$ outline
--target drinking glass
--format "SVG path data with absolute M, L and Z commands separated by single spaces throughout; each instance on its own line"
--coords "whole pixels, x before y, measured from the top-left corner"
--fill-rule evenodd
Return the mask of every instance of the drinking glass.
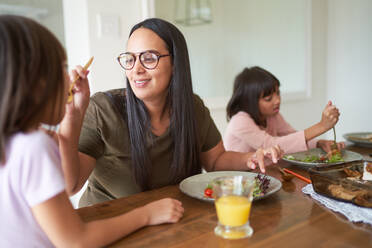
M 249 222 L 249 218 L 253 196 L 252 196 L 255 183 L 253 178 L 249 178 L 244 176 L 228 176 L 216 178 L 212 181 L 213 193 L 218 220 L 218 224 L 215 229 L 215 234 L 227 239 L 237 239 L 249 237 L 253 234 L 253 230 Z

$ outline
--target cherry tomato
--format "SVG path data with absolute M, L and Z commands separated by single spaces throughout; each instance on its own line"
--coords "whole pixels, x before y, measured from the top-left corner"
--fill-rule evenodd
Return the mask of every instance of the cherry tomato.
M 327 157 L 325 156 L 320 156 L 319 159 L 319 161 L 323 161 L 327 159 Z
M 204 195 L 207 197 L 212 198 L 213 190 L 210 188 L 206 188 L 204 192 Z

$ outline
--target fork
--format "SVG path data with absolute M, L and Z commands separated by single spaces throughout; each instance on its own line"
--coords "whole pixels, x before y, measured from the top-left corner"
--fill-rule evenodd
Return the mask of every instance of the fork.
M 338 150 L 336 139 L 336 134 L 335 127 L 331 128 L 333 129 L 334 138 L 334 142 L 331 147 L 333 149 L 337 149 Z

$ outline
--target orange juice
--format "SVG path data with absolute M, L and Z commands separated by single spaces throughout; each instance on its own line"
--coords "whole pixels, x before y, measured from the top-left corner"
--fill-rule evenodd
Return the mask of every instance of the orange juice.
M 217 199 L 215 203 L 218 218 L 219 222 L 223 225 L 232 227 L 241 226 L 247 223 L 249 217 L 251 206 L 251 201 L 247 197 L 232 195 L 224 196 Z

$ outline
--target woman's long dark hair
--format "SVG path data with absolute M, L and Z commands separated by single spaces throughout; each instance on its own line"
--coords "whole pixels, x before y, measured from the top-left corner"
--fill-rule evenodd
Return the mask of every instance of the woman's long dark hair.
M 168 90 L 168 94 L 166 106 L 170 108 L 170 133 L 173 139 L 174 145 L 174 150 L 173 157 L 170 169 L 171 182 L 176 184 L 186 177 L 202 172 L 199 162 L 200 145 L 199 147 L 194 110 L 192 83 L 188 51 L 185 39 L 181 32 L 172 24 L 166 21 L 156 18 L 151 18 L 137 24 L 131 30 L 130 35 L 136 30 L 140 28 L 146 28 L 152 30 L 165 42 L 172 57 L 173 69 L 172 75 Z M 131 151 L 134 177 L 143 190 L 147 190 L 151 187 L 148 181 L 151 164 L 148 149 L 151 144 L 148 142 L 151 136 L 151 121 L 144 103 L 136 97 L 127 78 L 127 104 L 128 126 L 131 144 Z
M 234 82 L 233 94 L 227 106 L 227 120 L 229 120 L 236 114 L 240 111 L 244 111 L 250 115 L 257 125 L 263 125 L 260 121 L 259 101 L 260 97 L 264 97 L 268 96 L 277 90 L 280 85 L 279 80 L 272 74 L 268 71 L 260 67 L 257 66 L 249 68 L 244 68 L 242 72 L 237 75 Z
M 66 57 L 63 47 L 51 32 L 33 20 L 24 17 L 9 15 L 0 15 L 0 163 L 5 162 L 5 146 L 7 141 L 10 136 L 18 132 L 25 132 L 32 128 L 37 127 L 44 118 L 55 118 L 54 110 L 56 105 L 64 100 L 64 72 L 63 68 Z

